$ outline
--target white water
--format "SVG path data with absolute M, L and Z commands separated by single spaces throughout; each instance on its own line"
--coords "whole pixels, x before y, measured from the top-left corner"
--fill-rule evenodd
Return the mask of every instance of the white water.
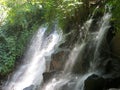
M 48 36 L 46 38 L 45 33 L 45 32 L 47 28 L 48 27 L 41 27 L 33 38 L 31 42 L 30 46 L 27 52 L 26 53 L 23 61 L 24 61 L 22 66 L 19 67 L 19 68 L 14 74 L 11 79 L 10 81 L 9 79 L 5 86 L 4 88 L 3 86 L 3 90 L 23 90 L 25 88 L 30 86 L 31 85 L 40 85 L 40 82 L 41 84 L 43 78 L 42 75 L 43 73 L 46 69 L 46 60 L 47 62 L 46 57 L 48 56 L 50 57 L 52 53 L 53 53 L 55 49 L 55 45 L 61 40 L 61 36 L 59 35 L 58 35 L 57 31 L 55 31 Z
M 77 83 L 75 89 L 76 90 L 83 90 L 84 86 L 84 82 L 89 76 L 93 74 L 92 72 L 90 73 L 88 73 L 80 77 L 79 78 L 77 81 Z
M 98 33 L 98 34 L 95 39 L 98 41 L 97 44 L 97 48 L 96 48 L 97 50 L 99 46 L 100 46 L 103 39 L 105 35 L 110 27 L 109 23 L 111 16 L 111 14 L 110 13 L 106 13 L 103 17 L 101 23 L 100 29 Z
M 69 82 L 70 78 L 69 79 L 67 78 L 62 78 L 60 79 L 54 78 L 41 90 L 59 90 L 61 87 L 62 86 Z
M 63 73 L 61 73 L 58 77 L 54 77 L 42 88 L 39 89 L 41 90 L 64 90 L 62 89 L 64 85 L 68 85 L 68 89 L 66 90 L 70 90 L 69 89 L 69 86 L 75 86 L 71 88 L 70 89 L 71 90 L 83 90 L 84 86 L 84 82 L 90 75 L 94 74 L 96 67 L 95 67 L 98 61 L 95 60 L 98 58 L 99 58 L 99 49 L 102 42 L 107 31 L 109 27 L 109 22 L 111 15 L 108 13 L 103 16 L 102 21 L 100 24 L 100 26 L 97 31 L 96 29 L 95 35 L 88 37 L 93 34 L 89 32 L 89 31 L 92 21 L 91 19 L 86 22 L 88 24 L 84 24 L 84 29 L 86 30 L 85 35 L 85 37 L 83 41 L 80 45 L 76 45 L 71 52 L 67 61 L 64 68 Z M 40 85 L 40 84 L 42 81 L 42 74 L 46 69 L 46 61 L 47 61 L 46 57 L 50 57 L 54 50 L 55 45 L 61 40 L 60 37 L 56 31 L 55 31 L 52 33 L 47 37 L 45 36 L 45 32 L 47 28 L 43 27 L 41 27 L 39 31 L 37 33 L 33 38 L 29 48 L 25 56 L 23 64 L 13 76 L 12 79 L 7 82 L 6 85 L 3 89 L 4 90 L 22 90 L 25 88 L 30 86 L 31 85 Z M 89 40 L 95 39 L 94 40 L 92 45 L 96 45 L 94 46 L 93 46 L 95 50 L 94 52 L 90 52 L 90 53 L 94 53 L 93 60 L 89 63 L 91 64 L 88 70 L 89 71 L 85 73 L 87 74 L 81 75 L 73 75 L 72 72 L 73 67 L 78 57 L 79 57 L 79 60 L 82 60 L 83 54 L 84 49 L 88 41 L 87 38 L 93 38 Z M 75 83 L 75 85 L 73 84 L 70 83 Z M 73 82 L 70 81 L 74 80 L 73 81 Z M 89 60 L 89 57 L 88 58 Z
M 68 61 L 67 61 L 62 74 L 61 75 L 50 80 L 48 83 L 42 90 L 58 90 L 64 85 L 68 83 L 69 83 L 69 81 L 73 80 L 71 79 L 75 79 L 77 78 L 71 75 L 71 74 L 73 66 L 79 54 L 80 51 L 82 56 L 82 52 L 84 48 L 85 44 L 84 42 L 83 44 L 80 45 L 82 46 L 75 46 L 71 52 L 69 57 Z
M 77 45 L 77 43 L 71 52 L 67 61 L 64 68 L 63 73 L 59 76 L 52 79 L 44 86 L 42 90 L 60 90 L 62 86 L 63 86 L 69 83 L 70 84 L 72 83 L 70 81 L 74 79 L 77 83 L 78 76 L 77 78 L 77 76 L 73 76 L 71 75 L 73 67 L 75 63 L 78 56 L 81 58 L 82 61 L 82 57 L 84 49 L 84 48 L 86 44 L 83 39 L 83 43 L 81 45 Z M 86 33 L 87 34 L 89 29 L 92 22 L 92 19 L 91 19 L 87 21 L 85 21 L 87 22 L 83 25 L 87 27 L 81 27 L 87 30 Z M 85 38 L 86 40 L 86 37 Z
M 71 52 L 69 56 L 69 58 L 66 63 L 63 71 L 65 73 L 71 73 L 71 71 L 74 65 L 77 58 L 80 52 L 81 54 L 79 55 L 82 55 L 82 52 L 84 48 L 85 44 L 86 43 L 82 43 L 80 46 L 76 45 Z
M 100 24 L 101 24 L 100 27 L 100 28 L 97 34 L 94 38 L 95 38 L 95 42 L 96 46 L 94 54 L 94 59 L 92 63 L 91 61 L 91 71 L 92 69 L 95 70 L 98 62 L 98 58 L 100 58 L 100 50 L 99 52 L 100 48 L 100 47 L 103 42 L 103 41 L 105 38 L 107 34 L 108 30 L 110 27 L 109 23 L 111 16 L 111 14 L 110 13 L 106 13 L 103 17 Z

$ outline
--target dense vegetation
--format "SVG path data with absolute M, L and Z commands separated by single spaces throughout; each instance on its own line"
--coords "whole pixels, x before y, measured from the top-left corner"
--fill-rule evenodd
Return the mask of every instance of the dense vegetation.
M 94 8 L 97 6 L 96 1 L 98 0 L 19 0 L 1 0 L 0 2 L 0 6 L 1 10 L 0 13 L 2 17 L 0 17 L 0 75 L 5 75 L 9 73 L 9 72 L 13 70 L 16 61 L 21 58 L 26 48 L 26 46 L 34 32 L 37 30 L 40 25 L 46 22 L 51 23 L 55 22 L 53 21 L 58 21 L 60 26 L 64 31 L 65 32 L 69 32 L 68 26 L 70 28 L 76 28 L 76 30 L 78 30 L 80 25 L 88 18 L 89 14 L 93 12 Z M 107 1 L 107 4 L 113 7 L 112 11 L 113 15 L 112 21 L 115 23 L 115 27 L 116 27 L 118 31 L 120 29 L 119 22 L 120 24 L 120 20 L 119 16 L 120 12 L 119 0 L 109 0 L 111 1 Z M 95 2 L 95 6 L 94 4 L 93 7 L 91 7 L 90 2 L 93 1 Z M 106 4 L 106 2 L 101 2 L 104 1 L 106 0 L 100 0 L 102 1 L 99 3 Z M 103 8 L 98 10 L 99 12 L 103 11 L 104 6 Z
M 42 16 L 43 13 L 41 9 L 37 3 L 29 2 L 24 2 L 26 1 L 20 2 L 22 1 L 18 2 L 18 0 L 14 1 L 9 1 L 9 0 L 5 2 L 0 3 L 4 5 L 8 11 L 6 11 L 7 13 L 7 15 L 5 19 L 2 23 L 0 29 L 0 74 L 3 75 L 11 71 L 14 66 L 15 62 L 15 60 L 21 57 L 23 53 L 24 49 L 25 51 L 25 46 L 27 43 L 31 34 L 35 31 L 33 30 L 37 30 L 38 26 L 43 22 Z
M 110 7 L 111 5 L 112 17 L 112 22 L 114 22 L 114 25 L 118 32 L 119 34 L 120 32 L 120 5 L 118 4 L 119 2 L 119 0 L 111 0 L 107 3 Z

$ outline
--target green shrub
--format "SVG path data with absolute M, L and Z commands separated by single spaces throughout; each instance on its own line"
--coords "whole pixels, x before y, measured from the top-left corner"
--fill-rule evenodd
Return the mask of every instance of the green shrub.
M 114 22 L 114 26 L 118 31 L 119 33 L 120 31 L 120 9 L 119 0 L 110 0 L 106 3 L 110 6 L 111 6 L 112 18 L 112 22 Z
M 33 34 L 44 21 L 43 18 L 43 9 L 40 7 L 38 6 L 41 4 L 30 2 L 25 2 L 21 4 L 14 3 L 14 5 L 12 1 L 9 1 L 6 6 L 10 9 L 9 10 L 7 13 L 7 17 L 5 19 L 4 23 L 0 28 L 0 75 L 5 75 L 11 71 L 12 70 L 13 70 L 15 63 L 15 61 L 21 57 L 26 49 L 26 46 L 30 39 Z

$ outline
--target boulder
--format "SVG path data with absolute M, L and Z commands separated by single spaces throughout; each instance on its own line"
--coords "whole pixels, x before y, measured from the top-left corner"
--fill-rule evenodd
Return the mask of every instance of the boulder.
M 85 80 L 84 85 L 84 90 L 103 90 L 105 82 L 105 79 L 97 75 L 94 74 L 90 76 Z
M 53 77 L 55 77 L 53 76 L 60 74 L 56 71 L 51 71 L 49 72 L 44 72 L 43 75 L 43 79 L 44 83 L 48 81 Z
M 104 78 L 94 74 L 93 74 L 87 78 L 84 83 L 84 90 L 108 90 L 108 89 L 112 90 L 112 88 L 116 88 L 115 90 L 118 88 L 120 88 L 120 77 L 112 78 Z M 113 90 L 114 90 L 115 89 L 113 89 Z
M 68 52 L 62 51 L 57 53 L 53 55 L 52 56 L 52 60 L 50 66 L 50 71 L 59 71 L 63 69 L 64 67 L 64 65 L 66 61 L 65 61 L 68 55 Z
M 34 85 L 31 85 L 27 87 L 22 90 L 34 90 Z
M 119 34 L 115 35 L 115 36 L 112 41 L 111 44 L 112 53 L 116 56 L 120 57 L 120 35 Z

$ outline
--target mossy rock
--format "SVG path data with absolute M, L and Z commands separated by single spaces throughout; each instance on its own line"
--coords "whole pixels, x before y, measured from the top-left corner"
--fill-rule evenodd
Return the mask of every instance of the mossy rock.
M 111 45 L 112 53 L 116 56 L 120 57 L 120 34 L 118 34 L 120 33 L 116 34 L 112 41 Z

